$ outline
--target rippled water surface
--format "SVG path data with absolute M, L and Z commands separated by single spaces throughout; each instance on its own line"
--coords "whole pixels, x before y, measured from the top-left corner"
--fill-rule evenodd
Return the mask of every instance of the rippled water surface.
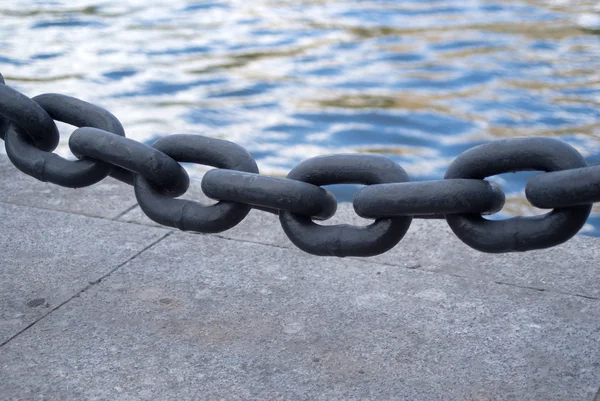
M 475 1 L 471 0 L 313 1 L 185 1 L 181 0 L 59 1 L 0 1 L 0 70 L 9 84 L 31 96 L 48 92 L 61 92 L 107 107 L 122 121 L 129 137 L 152 144 L 158 137 L 178 133 L 194 133 L 232 140 L 248 149 L 257 160 L 262 173 L 284 176 L 295 164 L 312 156 L 345 152 L 382 154 L 401 164 L 415 181 L 441 178 L 452 159 L 470 147 L 495 139 L 523 136 L 552 136 L 573 144 L 592 164 L 600 161 L 600 8 L 595 0 Z M 523 198 L 524 185 L 531 172 L 494 176 L 508 194 L 504 214 L 539 214 Z M 584 231 L 600 236 L 600 210 L 598 206 Z M 66 139 L 71 127 L 60 125 L 63 135 L 59 153 L 69 155 Z M 340 199 L 350 200 L 353 188 L 338 186 L 335 191 Z M 192 174 L 200 174 L 205 167 L 186 166 Z

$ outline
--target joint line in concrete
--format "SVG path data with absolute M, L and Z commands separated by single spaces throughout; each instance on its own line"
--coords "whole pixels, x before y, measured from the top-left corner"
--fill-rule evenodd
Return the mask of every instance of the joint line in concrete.
M 74 299 L 79 297 L 93 286 L 100 284 L 103 280 L 111 275 L 120 268 L 133 260 L 174 233 L 172 232 L 167 232 L 159 238 L 148 245 L 138 252 L 121 263 L 99 278 L 93 281 L 90 281 L 84 288 L 77 292 L 69 298 L 56 306 L 46 313 L 16 333 L 0 344 L 0 349 L 22 334 L 39 322 Z

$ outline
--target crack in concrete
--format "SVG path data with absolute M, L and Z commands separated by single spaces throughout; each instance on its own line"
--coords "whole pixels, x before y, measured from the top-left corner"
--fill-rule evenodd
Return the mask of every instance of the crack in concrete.
M 0 204 L 3 204 L 15 206 L 30 208 L 37 210 L 49 211 L 74 215 L 105 220 L 110 221 L 116 221 L 125 223 L 129 223 L 125 221 L 116 220 L 121 217 L 121 214 L 125 214 L 137 207 L 137 203 L 132 206 L 128 207 L 125 211 L 121 213 L 117 216 L 113 218 L 111 217 L 105 217 L 86 213 L 80 212 L 70 211 L 51 208 L 33 205 L 29 205 L 20 203 L 3 200 L 0 200 Z
M 123 266 L 132 261 L 145 252 L 170 236 L 174 233 L 170 231 L 164 234 L 159 238 L 148 245 L 110 270 L 99 278 L 92 281 L 89 281 L 87 286 L 77 292 L 66 300 L 59 304 L 19 331 L 0 344 L 0 348 L 1 348 L 8 344 L 42 320 L 49 316 L 56 311 L 74 299 L 79 297 L 84 293 L 94 286 L 99 284 Z
M 131 211 L 135 209 L 138 205 L 138 203 L 135 203 L 135 204 L 129 207 L 122 212 L 118 213 L 115 217 L 111 218 L 110 219 L 110 220 L 117 221 Z

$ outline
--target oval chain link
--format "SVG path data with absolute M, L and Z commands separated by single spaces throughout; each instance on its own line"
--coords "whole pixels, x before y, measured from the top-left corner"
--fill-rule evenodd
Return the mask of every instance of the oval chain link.
M 479 214 L 463 214 L 447 215 L 446 220 L 456 236 L 471 247 L 480 251 L 493 253 L 532 250 L 546 248 L 560 244 L 568 240 L 582 228 L 590 214 L 592 204 L 563 208 L 558 208 L 542 216 L 516 217 L 500 221 L 488 221 Z M 451 163 L 445 175 L 446 179 L 466 178 L 481 179 L 498 174 L 526 170 L 554 171 L 582 167 L 587 164 L 581 154 L 568 144 L 553 138 L 518 138 L 493 142 L 472 148 L 463 153 Z
M 149 180 L 162 192 L 171 196 L 179 196 L 186 192 L 189 186 L 189 176 L 182 166 L 170 157 L 151 146 L 96 128 L 85 127 L 75 130 L 69 139 L 69 146 L 74 155 L 82 155 L 107 162 L 140 175 Z
M 280 214 L 280 223 L 289 239 L 299 248 L 311 254 L 325 256 L 373 256 L 386 252 L 397 244 L 405 234 L 410 226 L 413 217 L 390 217 L 376 219 L 374 223 L 367 226 L 334 225 L 322 226 L 314 223 L 310 217 L 283 211 Z M 287 178 L 307 182 L 318 186 L 345 183 L 368 185 L 408 181 L 409 178 L 404 169 L 392 161 L 381 156 L 353 154 L 316 157 L 303 162 L 289 172 Z
M 110 164 L 86 158 L 82 158 L 74 161 L 65 159 L 57 154 L 38 149 L 22 129 L 12 124 L 7 133 L 5 140 L 7 154 L 15 166 L 27 174 L 41 180 L 72 188 L 86 187 L 96 183 L 107 177 L 114 167 Z M 121 124 L 117 118 L 109 112 L 99 107 L 72 97 L 56 94 L 45 94 L 32 98 L 34 102 L 40 105 L 42 109 L 46 111 L 52 119 L 60 121 L 76 126 L 86 126 L 98 128 L 112 132 L 114 136 L 124 137 L 125 133 Z
M 178 228 L 184 231 L 193 231 L 205 233 L 217 233 L 232 228 L 244 219 L 251 209 L 250 205 L 231 202 L 221 201 L 214 205 L 206 206 L 194 201 L 183 199 L 174 199 L 163 194 L 154 187 L 151 182 L 141 176 L 136 176 L 134 185 L 136 198 L 142 211 L 151 219 L 160 224 Z M 240 146 L 228 141 L 195 135 L 172 135 L 161 139 L 154 143 L 153 147 L 171 157 L 176 161 L 209 165 L 214 167 L 258 173 L 258 168 L 252 156 Z

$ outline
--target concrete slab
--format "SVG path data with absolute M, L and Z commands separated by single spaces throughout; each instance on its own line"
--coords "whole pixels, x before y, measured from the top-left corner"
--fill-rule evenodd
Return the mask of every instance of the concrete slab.
M 529 400 L 592 401 L 600 383 L 600 305 L 598 300 L 477 280 L 350 259 L 316 258 L 298 251 L 202 235 L 174 234 L 146 251 L 0 348 L 0 399 L 100 399 L 133 400 L 151 399 L 256 400 Z
M 0 345 L 61 304 L 74 296 L 91 283 L 95 282 L 166 234 L 166 230 L 139 226 L 63 213 L 0 203 Z
M 481 253 L 471 249 L 457 240 L 446 226 L 442 227 L 438 224 L 425 224 L 420 227 L 418 235 L 409 237 L 397 250 L 414 249 L 419 246 L 419 239 L 431 237 L 425 250 L 416 254 L 415 258 L 424 269 L 441 273 L 502 283 L 506 283 L 539 289 L 578 295 L 600 299 L 600 238 L 578 235 L 566 243 L 549 249 L 521 253 L 491 254 Z
M 45 209 L 63 211 L 96 217 L 112 219 L 117 217 L 137 204 L 133 189 L 129 186 L 109 177 L 91 187 L 75 189 L 61 187 L 57 185 L 42 182 L 21 172 L 14 167 L 6 155 L 0 154 L 0 202 L 30 206 Z

